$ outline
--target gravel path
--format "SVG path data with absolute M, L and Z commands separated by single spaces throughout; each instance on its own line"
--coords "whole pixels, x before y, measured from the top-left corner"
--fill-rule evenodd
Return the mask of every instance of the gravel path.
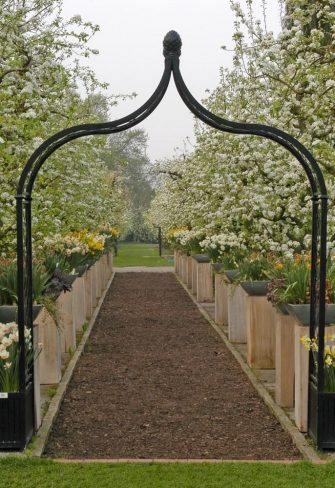
M 140 458 L 275 459 L 299 459 L 300 455 L 291 440 L 265 406 L 231 354 L 171 273 L 117 273 L 107 294 L 93 330 L 85 354 L 80 358 L 49 439 L 45 455 L 57 458 Z

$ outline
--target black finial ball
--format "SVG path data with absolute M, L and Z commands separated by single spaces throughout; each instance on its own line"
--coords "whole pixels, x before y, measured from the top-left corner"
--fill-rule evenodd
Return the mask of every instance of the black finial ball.
M 180 56 L 182 43 L 181 38 L 177 32 L 172 30 L 171 29 L 166 35 L 163 41 L 163 46 L 164 48 L 163 53 L 165 57 L 175 55 Z

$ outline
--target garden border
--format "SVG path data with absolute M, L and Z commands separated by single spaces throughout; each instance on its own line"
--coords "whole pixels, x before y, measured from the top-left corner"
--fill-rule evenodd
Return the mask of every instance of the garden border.
M 224 332 L 213 320 L 208 313 L 196 299 L 184 283 L 180 279 L 178 275 L 174 273 L 177 280 L 187 293 L 192 300 L 196 305 L 200 312 L 218 334 L 237 361 L 253 386 L 271 412 L 277 419 L 280 423 L 283 429 L 291 436 L 292 440 L 305 459 L 317 464 L 321 464 L 325 462 L 318 454 L 316 450 L 310 445 L 304 436 L 291 421 L 281 407 L 277 405 L 267 390 L 252 370 L 247 364 L 240 353 L 228 339 Z
M 58 412 L 77 363 L 83 351 L 94 325 L 106 295 L 113 281 L 116 272 L 113 270 L 111 277 L 108 282 L 105 289 L 102 294 L 91 318 L 89 322 L 89 325 L 82 338 L 68 365 L 64 374 L 57 388 L 57 392 L 50 402 L 48 409 L 42 421 L 41 426 L 36 435 L 31 442 L 32 446 L 29 450 L 29 443 L 26 449 L 27 449 L 31 456 L 37 457 L 41 457 L 50 433 L 51 428 Z

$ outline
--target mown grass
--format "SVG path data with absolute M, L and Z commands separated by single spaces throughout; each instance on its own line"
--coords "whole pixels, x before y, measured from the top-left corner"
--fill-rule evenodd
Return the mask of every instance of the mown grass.
M 159 253 L 158 244 L 127 243 L 120 243 L 118 247 L 118 253 L 114 260 L 114 264 L 116 267 L 137 266 L 146 266 L 150 267 L 159 266 L 173 266 L 173 261 L 165 256 L 159 257 Z
M 152 464 L 61 464 L 49 460 L 31 459 L 5 458 L 0 461 L 0 487 L 13 488 L 138 488 L 256 488 L 310 488 L 319 487 L 330 488 L 335 486 L 335 463 L 317 466 L 306 462 L 288 465 L 259 463 L 255 464 L 245 463 L 201 464 Z

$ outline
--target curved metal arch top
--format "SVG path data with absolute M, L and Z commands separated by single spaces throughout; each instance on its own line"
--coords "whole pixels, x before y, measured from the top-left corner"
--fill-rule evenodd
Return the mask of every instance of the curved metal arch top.
M 182 41 L 178 33 L 174 31 L 169 31 L 163 41 L 163 53 L 165 57 L 165 67 L 161 81 L 151 97 L 138 109 L 129 115 L 111 122 L 86 124 L 77 125 L 58 132 L 42 143 L 34 152 L 29 159 L 21 175 L 18 187 L 18 195 L 30 195 L 38 172 L 48 157 L 59 148 L 72 140 L 90 135 L 109 134 L 123 131 L 133 127 L 147 118 L 157 107 L 163 98 L 168 87 L 172 71 L 177 89 L 182 99 L 191 112 L 207 124 L 221 131 L 239 134 L 256 135 L 270 139 L 282 145 L 296 157 L 306 172 L 311 188 L 314 197 L 327 197 L 326 187 L 321 169 L 310 152 L 297 140 L 283 131 L 267 125 L 235 122 L 224 119 L 210 112 L 193 97 L 187 87 L 182 77 L 179 66 L 179 58 L 181 54 Z
M 181 52 L 182 40 L 176 31 L 169 31 L 163 41 L 163 54 L 165 58 L 165 65 L 162 77 L 152 96 L 138 109 L 126 117 L 111 122 L 84 124 L 70 127 L 51 136 L 35 150 L 27 162 L 22 172 L 17 189 L 17 251 L 18 273 L 18 316 L 20 351 L 20 387 L 23 392 L 26 385 L 24 328 L 25 324 L 32 329 L 32 249 L 31 226 L 31 196 L 36 178 L 45 161 L 59 148 L 71 141 L 85 136 L 103 134 L 107 135 L 130 129 L 147 118 L 157 107 L 165 95 L 172 73 L 179 94 L 186 105 L 193 114 L 208 125 L 223 132 L 244 135 L 256 135 L 276 142 L 290 152 L 297 160 L 305 171 L 310 187 L 312 199 L 312 235 L 311 282 L 310 333 L 312 338 L 317 334 L 319 340 L 318 365 L 316 372 L 311 370 L 311 380 L 316 386 L 318 394 L 324 391 L 324 366 L 323 359 L 324 347 L 325 301 L 327 252 L 327 190 L 324 178 L 320 167 L 310 152 L 295 138 L 281 130 L 265 125 L 236 122 L 227 120 L 212 113 L 203 106 L 192 96 L 181 75 L 179 59 Z

